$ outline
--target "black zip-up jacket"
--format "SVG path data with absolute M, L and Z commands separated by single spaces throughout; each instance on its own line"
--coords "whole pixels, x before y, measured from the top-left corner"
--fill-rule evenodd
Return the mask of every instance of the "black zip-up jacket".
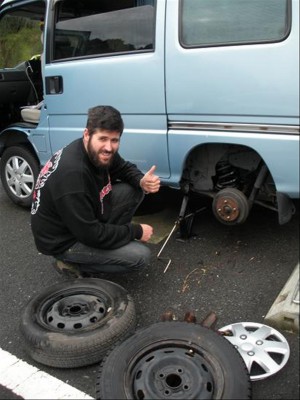
M 67 146 L 53 155 L 41 171 L 35 187 L 31 212 L 31 227 L 37 248 L 41 253 L 54 256 L 63 253 L 78 241 L 93 248 L 112 249 L 120 247 L 135 239 L 140 239 L 142 235 L 141 225 L 130 223 L 123 225 L 107 224 L 111 211 L 111 182 L 118 180 L 130 183 L 133 186 L 138 188 L 143 174 L 135 165 L 123 159 L 117 152 L 110 168 L 96 168 L 90 161 L 81 139 L 77 139 Z

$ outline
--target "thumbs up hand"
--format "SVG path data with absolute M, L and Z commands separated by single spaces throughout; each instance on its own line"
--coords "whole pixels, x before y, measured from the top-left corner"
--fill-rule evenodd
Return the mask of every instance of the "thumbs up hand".
M 144 192 L 149 193 L 155 193 L 159 191 L 160 185 L 160 181 L 159 177 L 155 174 L 156 167 L 157 166 L 153 165 L 140 181 L 140 185 Z

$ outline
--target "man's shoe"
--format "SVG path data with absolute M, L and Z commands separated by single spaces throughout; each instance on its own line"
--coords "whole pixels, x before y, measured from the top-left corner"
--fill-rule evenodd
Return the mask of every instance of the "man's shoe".
M 78 268 L 74 264 L 64 263 L 64 262 L 60 260 L 56 260 L 53 264 L 54 269 L 61 275 L 64 275 L 71 278 L 81 278 L 83 277 Z

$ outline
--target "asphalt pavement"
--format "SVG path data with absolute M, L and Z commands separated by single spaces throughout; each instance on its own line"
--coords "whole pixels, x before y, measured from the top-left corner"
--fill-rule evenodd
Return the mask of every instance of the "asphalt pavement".
M 289 223 L 282 226 L 278 225 L 276 212 L 255 206 L 246 222 L 242 226 L 230 227 L 221 224 L 213 217 L 209 201 L 198 197 L 191 204 L 191 211 L 205 207 L 205 210 L 196 215 L 192 228 L 192 236 L 187 240 L 183 240 L 174 233 L 161 254 L 166 259 L 161 261 L 156 258 L 163 242 L 149 244 L 153 255 L 151 265 L 145 270 L 128 276 L 117 276 L 107 275 L 102 278 L 119 283 L 133 296 L 137 314 L 137 329 L 159 321 L 164 312 L 171 309 L 180 321 L 187 311 L 194 311 L 199 322 L 212 310 L 217 314 L 217 329 L 232 323 L 241 322 L 251 322 L 264 323 L 264 318 L 279 293 L 291 274 L 299 260 L 299 202 L 296 202 L 296 213 Z M 31 360 L 26 353 L 24 341 L 19 330 L 20 315 L 28 301 L 50 285 L 64 280 L 51 267 L 51 258 L 37 253 L 30 230 L 30 218 L 29 211 L 18 207 L 11 203 L 0 184 L 0 247 L 1 261 L 0 292 L 1 306 L 0 347 L 21 359 L 94 397 L 96 377 L 99 369 L 98 365 L 81 368 L 63 370 L 44 366 Z M 252 383 L 253 399 L 299 399 L 299 333 L 282 331 L 290 346 L 290 357 L 286 365 L 275 375 Z M 179 212 L 181 197 L 177 191 L 163 191 L 160 196 L 149 195 L 139 211 L 139 215 L 154 222 L 154 229 L 159 229 L 159 222 L 154 217 L 165 208 L 172 211 L 168 224 L 173 227 L 173 216 Z M 168 270 L 164 273 L 168 257 L 172 260 Z

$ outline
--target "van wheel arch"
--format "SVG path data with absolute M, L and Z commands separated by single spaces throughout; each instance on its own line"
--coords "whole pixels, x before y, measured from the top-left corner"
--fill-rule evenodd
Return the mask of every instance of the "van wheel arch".
M 213 190 L 214 186 L 213 177 L 216 173 L 216 167 L 217 163 L 226 160 L 237 169 L 242 169 L 250 172 L 254 172 L 262 160 L 261 156 L 252 148 L 242 145 L 222 143 L 206 143 L 193 148 L 186 157 L 182 174 L 181 181 L 189 180 L 192 185 L 195 189 L 200 191 Z M 200 178 L 204 177 L 207 178 L 201 188 Z
M 186 193 L 190 191 L 209 197 L 213 199 L 212 209 L 215 217 L 222 223 L 233 225 L 244 223 L 247 218 L 256 197 L 261 196 L 266 197 L 260 204 L 268 208 L 272 208 L 276 207 L 276 187 L 271 174 L 267 166 L 261 156 L 252 148 L 243 145 L 218 143 L 206 143 L 191 150 L 186 159 L 180 183 L 182 190 Z M 225 214 L 223 207 L 220 213 L 220 204 L 227 200 L 228 195 L 234 205 L 237 204 L 240 212 L 239 216 L 234 217 L 234 213 Z M 265 171 L 264 180 L 260 179 L 262 166 Z

